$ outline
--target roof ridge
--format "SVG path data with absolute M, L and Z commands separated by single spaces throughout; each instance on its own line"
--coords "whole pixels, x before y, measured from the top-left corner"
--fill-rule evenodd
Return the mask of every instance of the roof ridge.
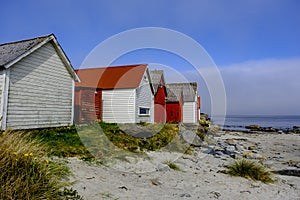
M 167 85 L 183 85 L 186 84 L 184 85 L 191 84 L 189 85 L 193 84 L 197 84 L 197 82 L 177 82 L 175 83 L 167 83 Z
M 53 33 L 43 36 L 41 36 L 33 38 L 24 39 L 22 40 L 9 42 L 1 44 L 0 45 L 1 46 L 7 45 L 20 43 L 29 41 L 38 39 L 47 38 L 51 36 L 54 36 L 55 37 Z
M 128 65 L 122 65 L 114 66 L 100 67 L 84 68 L 79 68 L 75 70 L 94 70 L 101 69 L 110 68 L 114 68 L 129 67 L 137 67 L 142 66 L 146 66 L 149 64 L 132 64 Z

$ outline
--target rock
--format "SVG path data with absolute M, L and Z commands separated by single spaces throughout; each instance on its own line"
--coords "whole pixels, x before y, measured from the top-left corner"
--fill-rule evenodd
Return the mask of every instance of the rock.
M 230 145 L 226 147 L 225 150 L 227 152 L 231 153 L 235 151 L 235 146 L 231 145 Z
M 203 151 L 203 153 L 213 155 L 215 154 L 215 150 L 212 148 L 208 148 L 208 149 Z
M 270 171 L 273 173 L 280 174 L 280 175 L 295 176 L 300 177 L 300 170 L 294 169 L 284 169 L 285 170 Z
M 284 132 L 281 130 L 278 131 L 279 134 L 283 134 Z
M 203 143 L 202 142 L 202 141 L 198 135 L 196 135 L 194 131 L 190 130 L 183 129 L 181 128 L 180 132 L 179 130 L 179 135 L 188 143 L 192 145 L 197 147 L 201 147 Z
M 151 179 L 152 184 L 156 186 L 161 185 L 162 185 L 162 182 L 158 179 Z
M 209 193 L 211 197 L 217 199 L 222 195 L 218 192 L 214 191 L 213 191 Z M 211 196 L 211 195 L 212 195 L 213 196 Z
M 248 150 L 256 150 L 256 147 L 254 146 L 250 146 L 249 145 Z
M 243 154 L 243 157 L 250 159 L 255 159 L 254 153 L 251 152 L 247 152 Z
M 269 132 L 276 132 L 277 130 L 271 127 L 265 127 L 260 129 L 262 130 L 260 131 Z
M 273 166 L 274 165 L 274 161 L 270 160 L 265 160 L 267 161 L 264 161 L 261 163 L 265 166 L 269 168 Z
M 190 197 L 192 196 L 188 193 L 184 193 L 179 196 L 181 197 Z
M 127 191 L 129 189 L 125 186 L 121 186 L 117 188 L 122 189 L 123 189 Z
M 300 162 L 296 164 L 295 163 L 295 167 L 300 168 Z
M 258 125 L 249 125 L 244 127 L 247 129 L 254 130 L 260 130 L 261 127 Z
M 230 145 L 235 145 L 236 144 L 234 140 L 232 139 L 226 139 L 226 141 L 225 142 Z
M 242 146 L 238 144 L 235 145 L 236 150 L 241 152 L 242 151 L 244 150 L 243 146 Z
M 197 147 L 201 147 L 203 144 L 203 142 L 199 136 L 195 133 L 199 127 L 200 126 L 198 126 L 194 124 L 181 124 L 180 127 L 180 131 L 178 133 L 180 136 L 182 138 L 188 143 L 192 145 Z
M 215 155 L 219 155 L 220 156 L 224 155 L 224 153 L 222 151 L 218 150 L 216 152 L 215 150 Z
M 252 189 L 253 188 L 257 188 L 261 187 L 261 184 L 257 182 L 255 182 L 251 184 Z
M 156 169 L 157 171 L 161 171 L 165 172 L 166 171 L 170 171 L 170 167 L 169 166 L 165 164 L 159 163 Z
M 243 190 L 245 191 L 240 191 L 240 193 L 247 193 L 251 194 L 252 193 L 248 190 Z
M 211 134 L 215 134 L 219 132 L 220 131 L 220 127 L 216 125 L 212 125 L 212 123 L 209 127 L 208 132 Z

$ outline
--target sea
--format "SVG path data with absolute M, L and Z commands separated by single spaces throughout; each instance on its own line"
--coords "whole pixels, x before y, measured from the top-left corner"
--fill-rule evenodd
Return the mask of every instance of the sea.
M 224 117 L 226 118 L 220 116 L 214 117 L 210 119 L 216 124 L 220 126 L 222 126 L 222 119 L 225 119 L 223 129 L 238 130 L 246 130 L 245 126 L 254 124 L 263 127 L 271 127 L 282 130 L 293 129 L 294 126 L 300 127 L 300 115 L 287 115 L 261 116 L 263 115 L 256 116 L 250 115 L 252 116 L 244 115 L 228 115 Z

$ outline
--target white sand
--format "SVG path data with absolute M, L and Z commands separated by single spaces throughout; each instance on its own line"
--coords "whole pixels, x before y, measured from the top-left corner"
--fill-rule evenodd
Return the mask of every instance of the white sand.
M 166 152 L 151 152 L 148 154 L 151 159 L 133 158 L 128 158 L 127 161 L 120 161 L 109 166 L 90 164 L 75 158 L 69 158 L 69 165 L 74 175 L 71 180 L 76 181 L 73 186 L 85 200 L 104 199 L 201 199 L 296 199 L 300 200 L 300 177 L 277 175 L 272 176 L 278 181 L 273 184 L 266 184 L 239 177 L 232 177 L 217 171 L 227 169 L 223 166 L 235 161 L 231 157 L 215 158 L 214 156 L 202 153 L 202 149 L 198 149 L 194 155 L 184 155 Z M 300 162 L 300 135 L 290 134 L 247 134 L 236 132 L 224 134 L 214 139 L 221 141 L 228 139 L 232 139 L 245 147 L 256 145 L 258 153 L 267 159 L 271 170 L 289 168 L 286 162 L 293 160 Z M 156 171 L 156 167 L 166 161 L 174 161 L 183 171 Z

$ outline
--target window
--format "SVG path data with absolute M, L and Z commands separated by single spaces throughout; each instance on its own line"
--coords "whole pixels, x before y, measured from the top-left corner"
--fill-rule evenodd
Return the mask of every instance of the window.
M 140 107 L 139 108 L 139 115 L 149 116 L 150 114 L 150 108 Z

